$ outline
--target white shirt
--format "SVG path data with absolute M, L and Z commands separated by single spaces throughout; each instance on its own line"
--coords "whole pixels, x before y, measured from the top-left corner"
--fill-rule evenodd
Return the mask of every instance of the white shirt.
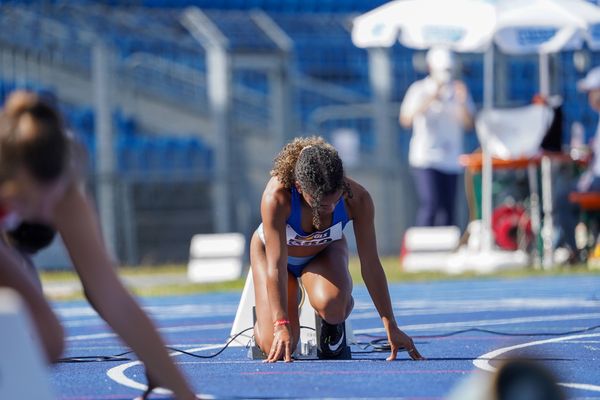
M 409 159 L 409 164 L 414 167 L 421 168 L 434 168 L 449 173 L 458 173 L 461 169 L 458 159 L 463 152 L 463 138 L 464 132 L 462 114 L 461 110 L 463 106 L 457 99 L 455 82 L 451 81 L 442 88 L 441 99 L 435 99 L 424 113 L 415 114 L 422 106 L 429 99 L 436 93 L 438 84 L 429 76 L 424 79 L 414 82 L 408 89 L 401 106 L 400 115 L 414 115 L 413 122 L 413 134 L 410 142 Z M 475 108 L 471 96 L 467 94 L 466 106 L 470 113 L 474 113 Z
M 592 153 L 592 158 L 587 168 L 583 173 L 578 179 L 576 183 L 577 190 L 581 192 L 585 192 L 589 191 L 594 180 L 600 178 L 600 122 L 599 120 L 595 134 L 591 141 L 590 145 L 590 149 Z
M 593 162 L 591 169 L 594 177 L 600 177 L 600 123 L 599 121 L 596 131 L 592 144 Z

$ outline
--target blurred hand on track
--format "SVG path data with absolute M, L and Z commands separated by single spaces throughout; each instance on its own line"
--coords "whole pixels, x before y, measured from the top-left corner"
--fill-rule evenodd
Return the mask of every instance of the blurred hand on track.
M 143 395 L 134 399 L 135 400 L 144 400 L 148 399 L 153 390 L 159 387 L 155 380 L 146 371 L 147 384 L 147 388 Z M 186 393 L 184 394 L 176 394 L 175 397 L 178 400 L 197 400 L 201 398 L 192 393 Z

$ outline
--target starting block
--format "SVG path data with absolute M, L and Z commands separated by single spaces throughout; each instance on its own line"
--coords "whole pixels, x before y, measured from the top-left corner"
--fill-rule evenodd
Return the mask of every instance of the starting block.
M 14 290 L 7 288 L 0 288 L 0 343 L 0 395 L 0 399 L 23 399 L 52 400 L 56 398 L 52 392 L 40 343 L 34 337 L 35 330 L 31 323 L 27 310 L 20 297 Z
M 243 234 L 239 233 L 226 233 L 224 234 L 198 234 L 193 236 L 190 246 L 190 260 L 188 266 L 188 278 L 193 282 L 204 283 L 225 281 L 238 279 L 242 276 L 244 251 L 245 247 L 245 238 Z
M 320 336 L 320 325 L 321 320 L 319 316 L 312 307 L 303 286 L 299 284 L 301 292 L 301 298 L 299 304 L 299 308 L 300 338 L 298 346 L 293 355 L 297 359 L 307 359 L 322 358 L 319 350 L 318 339 Z M 231 337 L 244 330 L 253 327 L 256 319 L 255 314 L 255 297 L 252 273 L 250 269 L 246 280 L 234 321 L 230 334 Z M 260 359 L 265 358 L 265 354 L 254 344 L 253 334 L 249 333 L 250 334 L 238 336 L 229 346 L 236 347 L 249 347 L 248 357 L 254 359 Z M 345 339 L 346 350 L 336 359 L 351 359 L 351 354 L 349 344 L 354 343 L 354 336 L 350 321 L 347 319 L 345 322 Z

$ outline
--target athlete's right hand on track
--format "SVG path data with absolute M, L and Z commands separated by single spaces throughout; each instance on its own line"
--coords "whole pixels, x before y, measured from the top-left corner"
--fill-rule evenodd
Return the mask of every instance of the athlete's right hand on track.
M 284 362 L 291 362 L 292 346 L 292 337 L 291 328 L 289 324 L 282 325 L 274 327 L 274 337 L 270 351 L 268 356 L 265 362 L 275 362 L 283 358 Z

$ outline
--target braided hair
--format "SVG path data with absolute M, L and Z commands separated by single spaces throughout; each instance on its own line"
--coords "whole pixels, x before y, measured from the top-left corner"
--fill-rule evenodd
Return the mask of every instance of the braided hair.
M 285 188 L 291 189 L 295 182 L 299 183 L 303 191 L 311 196 L 313 200 L 311 206 L 313 214 L 313 225 L 318 229 L 320 224 L 320 216 L 318 210 L 323 197 L 332 194 L 341 189 L 349 198 L 353 196 L 345 179 L 343 165 L 337 151 L 321 137 L 312 136 L 304 138 L 296 138 L 285 146 L 275 159 L 271 175 L 278 178 Z

